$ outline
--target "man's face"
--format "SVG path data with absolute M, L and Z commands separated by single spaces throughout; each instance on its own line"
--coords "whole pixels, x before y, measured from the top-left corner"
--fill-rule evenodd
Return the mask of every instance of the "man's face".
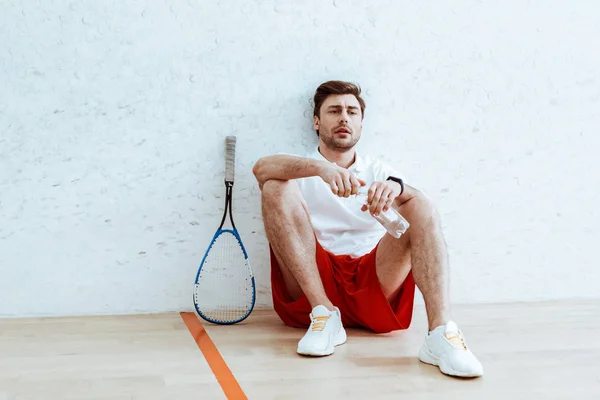
M 314 129 L 319 131 L 319 136 L 326 146 L 333 150 L 340 151 L 346 151 L 352 149 L 356 144 L 360 138 L 362 131 L 362 116 L 359 102 L 354 95 L 348 94 L 346 95 L 332 95 L 327 97 L 321 106 L 320 110 L 319 117 L 314 117 Z

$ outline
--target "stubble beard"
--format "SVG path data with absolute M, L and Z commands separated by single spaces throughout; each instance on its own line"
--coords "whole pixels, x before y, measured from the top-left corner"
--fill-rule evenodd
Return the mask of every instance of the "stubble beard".
M 350 134 L 350 138 L 336 138 L 334 132 L 330 135 L 320 135 L 322 140 L 326 146 L 332 150 L 342 152 L 350 150 L 355 146 L 359 139 L 361 135 L 356 135 L 354 132 Z

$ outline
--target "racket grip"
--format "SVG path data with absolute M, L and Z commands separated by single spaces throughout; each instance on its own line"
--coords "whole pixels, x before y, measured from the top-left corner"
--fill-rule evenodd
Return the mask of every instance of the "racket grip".
M 225 182 L 234 182 L 235 170 L 235 155 L 236 143 L 237 139 L 236 136 L 226 136 L 226 146 L 225 151 L 226 155 L 226 159 Z

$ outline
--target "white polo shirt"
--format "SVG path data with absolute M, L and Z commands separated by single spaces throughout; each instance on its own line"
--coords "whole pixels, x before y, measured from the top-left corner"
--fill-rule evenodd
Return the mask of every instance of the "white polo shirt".
M 360 211 L 362 204 L 353 195 L 348 198 L 335 196 L 332 192 L 330 186 L 317 176 L 312 177 L 296 179 L 308 207 L 311 220 L 317 239 L 323 248 L 336 255 L 349 255 L 353 257 L 358 257 L 368 253 L 374 248 L 386 232 L 385 228 L 367 212 Z M 355 162 L 348 168 L 356 176 L 366 182 L 366 190 L 375 181 L 385 181 L 389 175 L 405 179 L 400 173 L 383 161 L 368 157 L 363 158 L 356 152 Z M 314 152 L 309 153 L 304 157 L 314 159 L 328 161 L 316 148 Z

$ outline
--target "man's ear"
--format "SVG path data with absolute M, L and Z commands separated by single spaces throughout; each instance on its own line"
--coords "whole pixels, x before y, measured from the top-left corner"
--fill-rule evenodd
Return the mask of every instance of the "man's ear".
M 319 118 L 316 116 L 314 116 L 313 125 L 313 129 L 317 131 L 319 130 Z

